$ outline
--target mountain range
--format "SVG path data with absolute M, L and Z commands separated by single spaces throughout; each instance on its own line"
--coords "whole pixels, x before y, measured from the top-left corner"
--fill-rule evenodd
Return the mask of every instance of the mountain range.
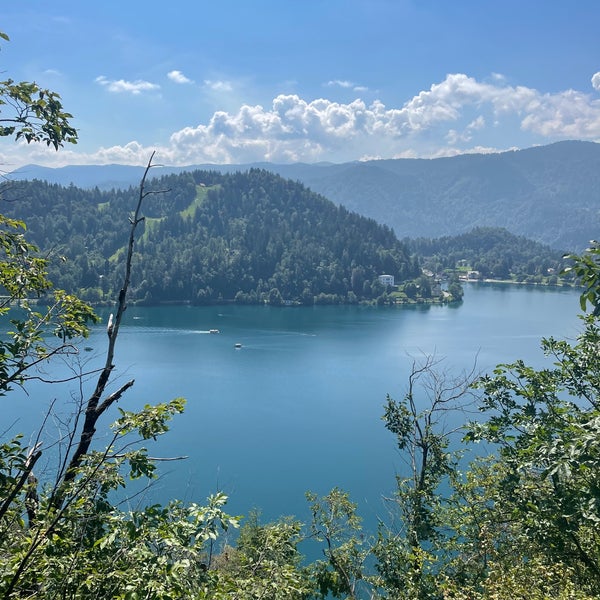
M 244 165 L 192 165 L 184 167 L 157 167 L 151 172 L 157 176 L 201 169 L 226 173 L 261 168 L 299 182 L 336 203 L 391 227 L 399 238 L 433 237 L 457 235 L 479 227 L 502 227 L 513 233 L 541 242 L 559 250 L 580 251 L 600 233 L 600 143 L 567 141 L 528 149 L 494 154 L 470 154 L 447 158 L 374 160 L 339 164 L 287 164 L 256 163 Z M 95 166 L 71 166 L 54 169 L 29 165 L 9 174 L 12 179 L 36 179 L 84 188 L 115 189 L 138 185 L 144 167 L 117 165 Z

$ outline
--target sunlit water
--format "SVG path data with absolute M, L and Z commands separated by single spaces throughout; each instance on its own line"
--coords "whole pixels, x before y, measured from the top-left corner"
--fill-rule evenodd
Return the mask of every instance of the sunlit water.
M 406 381 L 412 361 L 425 353 L 444 357 L 443 367 L 457 371 L 471 368 L 476 361 L 478 370 L 490 371 L 496 364 L 521 358 L 536 367 L 544 363 L 538 342 L 545 335 L 573 339 L 580 327 L 577 291 L 510 286 L 468 285 L 462 305 L 409 308 L 345 307 L 277 308 L 250 306 L 128 308 L 119 337 L 115 360 L 117 379 L 112 390 L 132 377 L 136 383 L 118 404 L 127 410 L 180 396 L 188 399 L 185 414 L 175 418 L 170 432 L 157 442 L 149 442 L 150 455 L 164 457 L 187 456 L 187 460 L 160 463 L 161 476 L 144 499 L 161 502 L 173 497 L 202 502 L 208 494 L 221 489 L 230 496 L 229 512 L 244 515 L 254 508 L 260 508 L 264 521 L 291 514 L 304 521 L 310 519 L 304 491 L 327 492 L 336 485 L 349 491 L 370 528 L 385 511 L 382 494 L 390 494 L 402 462 L 392 435 L 385 430 L 381 417 L 387 393 L 400 400 L 406 389 Z M 35 432 L 52 398 L 69 411 L 78 394 L 55 385 L 31 384 L 28 396 L 14 394 L 1 399 L 5 405 L 3 430 Z M 102 367 L 107 338 L 103 324 L 82 345 L 81 357 L 87 369 Z M 51 375 L 66 376 L 69 370 L 55 366 Z M 116 409 L 100 423 L 105 427 L 117 416 Z M 55 438 L 46 434 L 47 446 Z

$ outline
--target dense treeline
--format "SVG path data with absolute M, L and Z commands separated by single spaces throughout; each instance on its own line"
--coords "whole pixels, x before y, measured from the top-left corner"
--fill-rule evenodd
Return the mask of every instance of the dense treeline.
M 436 272 L 455 269 L 460 265 L 479 272 L 483 278 L 556 283 L 557 275 L 564 267 L 563 253 L 549 247 L 521 236 L 517 236 L 504 229 L 488 227 L 478 227 L 467 233 L 455 236 L 448 236 L 435 239 L 422 238 L 404 240 L 410 250 L 420 256 L 424 267 Z
M 35 180 L 31 182 L 8 182 L 1 191 L 3 214 L 24 220 L 27 224 L 28 238 L 38 246 L 43 253 L 50 254 L 49 270 L 54 282 L 60 287 L 72 292 L 98 285 L 99 281 L 111 271 L 109 258 L 115 254 L 127 238 L 127 216 L 133 205 L 134 190 L 101 192 L 97 189 L 83 190 L 74 186 L 65 187 Z
M 274 304 L 286 302 L 349 302 L 377 298 L 385 291 L 377 279 L 380 274 L 392 274 L 399 283 L 420 276 L 420 266 L 390 229 L 333 204 L 300 185 L 257 168 L 245 173 L 224 174 L 202 171 L 168 176 L 152 181 L 155 193 L 147 197 L 144 230 L 137 244 L 136 278 L 133 282 L 133 299 L 144 303 L 178 302 L 201 303 L 235 299 L 240 302 L 268 301 Z M 120 275 L 117 265 L 126 237 L 127 218 L 137 194 L 136 190 L 101 192 L 97 189 L 87 191 L 35 181 L 16 185 L 6 190 L 7 210 L 27 222 L 31 239 L 44 251 L 54 251 L 67 258 L 67 263 L 49 271 L 57 286 L 76 292 L 92 302 L 115 296 Z

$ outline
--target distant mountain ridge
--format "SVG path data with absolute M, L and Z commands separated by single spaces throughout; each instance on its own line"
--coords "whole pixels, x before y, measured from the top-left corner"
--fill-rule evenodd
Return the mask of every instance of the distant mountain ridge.
M 186 167 L 158 167 L 152 173 L 157 176 L 199 169 L 208 169 L 227 173 L 259 167 L 300 182 L 335 202 L 393 228 L 398 237 L 437 237 L 461 234 L 476 227 L 502 227 L 517 235 L 525 236 L 558 249 L 579 251 L 600 234 L 600 143 L 568 141 L 545 146 L 495 154 L 474 154 L 434 159 L 396 159 L 336 164 L 298 164 L 281 165 L 262 163 L 243 165 L 198 165 Z M 137 185 L 144 168 L 119 165 L 95 166 L 74 166 L 52 169 L 30 165 L 10 175 L 19 179 L 39 179 L 54 183 L 90 188 L 109 189 Z

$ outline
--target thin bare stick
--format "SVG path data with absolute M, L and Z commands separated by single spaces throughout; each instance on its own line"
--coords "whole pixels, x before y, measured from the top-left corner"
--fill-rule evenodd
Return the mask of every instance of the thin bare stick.
M 153 152 L 148 162 L 140 184 L 137 204 L 133 216 L 130 220 L 131 224 L 125 268 L 124 282 L 119 294 L 115 319 L 109 322 L 108 333 L 109 341 L 105 365 L 101 372 L 94 392 L 87 402 L 83 427 L 78 444 L 66 470 L 63 481 L 66 483 L 73 480 L 84 456 L 86 455 L 96 432 L 96 423 L 99 417 L 117 400 L 127 388 L 134 384 L 132 380 L 115 394 L 110 396 L 100 404 L 100 399 L 104 392 L 108 383 L 109 377 L 114 367 L 113 362 L 115 346 L 123 315 L 127 307 L 126 302 L 126 296 L 130 283 L 136 228 L 144 219 L 140 214 L 142 203 L 145 197 L 150 193 L 145 190 L 145 185 L 148 174 L 152 166 L 152 161 L 155 153 Z

